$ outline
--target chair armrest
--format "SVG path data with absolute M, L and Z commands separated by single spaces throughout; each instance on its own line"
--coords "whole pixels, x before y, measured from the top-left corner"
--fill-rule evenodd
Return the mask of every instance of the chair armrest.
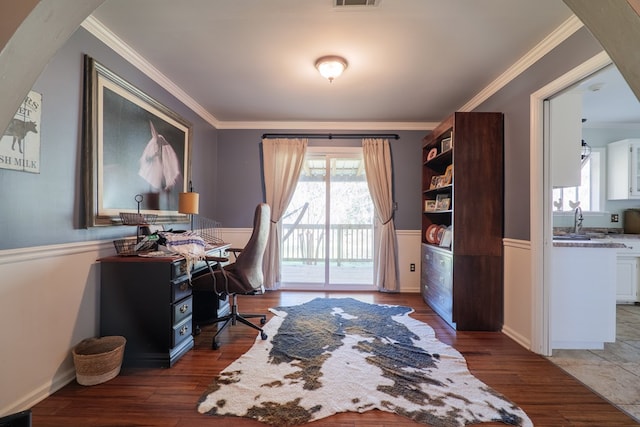
M 244 248 L 229 248 L 225 250 L 229 252 L 237 253 L 241 252 Z
M 228 262 L 229 260 L 229 258 L 225 257 L 207 256 L 204 258 L 208 261 L 211 261 L 221 263 Z

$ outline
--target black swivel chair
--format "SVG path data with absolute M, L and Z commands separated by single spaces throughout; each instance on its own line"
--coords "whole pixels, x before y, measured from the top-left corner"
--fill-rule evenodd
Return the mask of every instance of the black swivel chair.
M 235 262 L 221 267 L 222 263 L 228 262 L 229 258 L 207 257 L 207 261 L 213 261 L 217 262 L 215 269 L 208 263 L 210 272 L 196 277 L 192 281 L 194 300 L 194 312 L 197 305 L 206 305 L 208 300 L 222 300 L 231 297 L 229 314 L 221 317 L 217 317 L 205 323 L 224 323 L 217 331 L 213 338 L 212 349 L 220 348 L 215 338 L 230 324 L 234 325 L 239 322 L 258 330 L 263 340 L 267 338 L 267 334 L 258 326 L 247 320 L 249 318 L 260 318 L 260 324 L 264 325 L 266 321 L 266 314 L 239 314 L 237 304 L 237 295 L 247 295 L 264 293 L 263 264 L 263 258 L 269 234 L 270 222 L 270 208 L 268 204 L 261 203 L 256 207 L 252 234 L 247 244 L 241 249 L 232 248 L 227 250 L 235 254 Z

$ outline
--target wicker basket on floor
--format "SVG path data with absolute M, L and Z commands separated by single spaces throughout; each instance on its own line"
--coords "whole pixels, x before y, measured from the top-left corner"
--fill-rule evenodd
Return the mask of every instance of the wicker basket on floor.
M 76 373 L 76 377 L 79 384 L 88 386 L 102 383 L 110 380 L 116 377 L 120 371 L 124 354 L 124 348 L 127 340 L 121 336 L 106 336 L 99 338 L 90 338 L 82 341 L 72 350 Z

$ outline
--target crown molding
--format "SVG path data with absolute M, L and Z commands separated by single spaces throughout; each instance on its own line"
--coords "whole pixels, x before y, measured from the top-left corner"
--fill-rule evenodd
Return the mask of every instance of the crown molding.
M 115 34 L 101 22 L 93 16 L 89 16 L 81 25 L 85 29 L 174 96 L 216 129 L 282 129 L 351 130 L 432 130 L 438 123 L 431 122 L 325 122 L 269 121 L 264 122 L 256 121 L 220 121 L 210 113 L 183 90 Z M 541 58 L 581 28 L 584 24 L 574 14 L 496 79 L 461 107 L 458 111 L 471 111 L 514 79 Z
M 220 122 L 218 129 L 283 129 L 310 130 L 392 130 L 396 131 L 405 130 L 428 131 L 433 129 L 439 124 L 434 122 L 322 122 L 274 121 L 263 122 L 259 121 L 248 122 L 225 121 L 227 122 Z
M 80 25 L 123 58 L 129 62 L 183 103 L 211 125 L 218 128 L 220 122 L 203 107 L 165 75 L 156 68 L 148 61 L 115 34 L 100 21 L 91 15 Z
M 538 61 L 544 56 L 585 25 L 574 15 L 573 15 L 546 37 L 531 50 L 510 67 L 496 79 L 461 107 L 458 111 L 471 111 L 477 107 L 521 74 L 527 69 Z

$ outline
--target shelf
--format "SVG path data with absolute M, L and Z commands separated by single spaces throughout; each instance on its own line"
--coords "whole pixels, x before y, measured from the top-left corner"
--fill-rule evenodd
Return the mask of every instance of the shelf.
M 450 193 L 454 187 L 450 184 L 445 186 L 431 189 L 427 189 L 423 191 L 425 195 L 433 194 Z
M 442 246 L 435 244 L 427 243 L 423 243 L 425 246 L 437 249 L 446 253 L 452 254 L 453 253 L 450 246 Z
M 453 155 L 453 151 L 452 149 L 445 152 L 440 153 L 430 160 L 424 162 L 425 166 L 435 169 L 442 169 L 452 163 Z
M 434 211 L 423 211 L 424 214 L 450 214 L 454 211 L 450 210 L 438 210 Z

